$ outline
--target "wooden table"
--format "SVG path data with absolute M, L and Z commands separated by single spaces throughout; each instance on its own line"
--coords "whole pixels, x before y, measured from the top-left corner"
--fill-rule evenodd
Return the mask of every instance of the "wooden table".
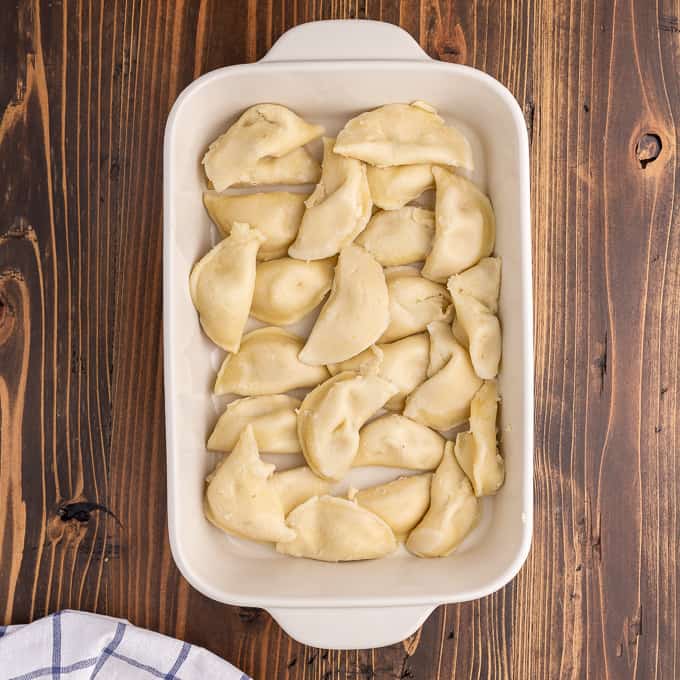
M 615 0 L 345 1 L 93 0 L 53 0 L 49 2 L 3 2 L 0 59 L 0 623 L 25 622 L 61 608 L 81 608 L 111 614 L 209 648 L 258 678 L 511 678 L 519 680 L 628 678 L 673 680 L 680 677 L 680 619 L 678 541 L 680 526 L 679 400 L 680 246 L 676 117 L 680 116 L 680 6 L 677 1 Z M 531 139 L 536 367 L 536 512 L 533 550 L 519 576 L 501 592 L 477 602 L 439 608 L 413 638 L 391 648 L 358 652 L 326 652 L 294 643 L 263 611 L 218 605 L 194 592 L 179 575 L 170 554 L 166 528 L 161 327 L 162 140 L 166 115 L 179 92 L 195 77 L 216 67 L 259 59 L 287 27 L 317 18 L 369 17 L 402 24 L 434 58 L 474 65 L 506 83 L 523 107 Z

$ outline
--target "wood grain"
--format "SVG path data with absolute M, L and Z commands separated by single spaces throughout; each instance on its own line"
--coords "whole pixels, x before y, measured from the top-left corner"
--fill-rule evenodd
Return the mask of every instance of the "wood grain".
M 5 2 L 0 44 L 0 594 L 0 619 L 23 623 L 60 608 L 81 608 L 108 613 L 200 644 L 231 660 L 255 678 L 423 678 L 626 678 L 674 680 L 680 676 L 678 560 L 680 466 L 677 461 L 679 428 L 680 251 L 677 118 L 680 114 L 680 6 L 677 0 L 301 0 L 193 1 L 125 0 Z M 536 524 L 532 553 L 517 579 L 497 594 L 476 602 L 439 608 L 412 640 L 382 650 L 335 652 L 306 648 L 287 637 L 263 611 L 217 605 L 194 592 L 178 574 L 169 552 L 165 512 L 161 313 L 161 210 L 162 138 L 166 114 L 178 94 L 194 77 L 219 66 L 259 59 L 284 30 L 303 21 L 345 17 L 382 19 L 404 26 L 434 58 L 476 66 L 506 83 L 523 107 L 531 139 L 536 365 Z M 121 526 L 102 510 L 63 512 L 79 501 L 102 505 L 120 518 Z

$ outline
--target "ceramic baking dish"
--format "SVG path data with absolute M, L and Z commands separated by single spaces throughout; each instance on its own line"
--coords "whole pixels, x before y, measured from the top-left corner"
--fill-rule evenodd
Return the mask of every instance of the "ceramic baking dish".
M 393 25 L 366 21 L 330 21 L 302 25 L 285 33 L 261 62 L 218 69 L 193 82 L 178 98 L 167 121 L 164 155 L 164 333 L 169 532 L 174 559 L 186 579 L 203 594 L 221 602 L 265 608 L 291 636 L 307 644 L 333 648 L 366 648 L 394 643 L 413 633 L 437 605 L 474 599 L 493 593 L 514 577 L 528 554 L 532 529 L 533 373 L 528 141 L 522 113 L 513 96 L 494 79 L 472 68 L 431 61 L 409 35 Z M 453 556 L 439 559 L 418 559 L 403 551 L 382 560 L 340 564 L 330 564 L 278 555 L 271 548 L 229 537 L 205 521 L 202 510 L 204 479 L 216 462 L 215 454 L 206 451 L 204 443 L 223 405 L 211 395 L 212 382 L 223 355 L 203 336 L 189 295 L 188 280 L 191 265 L 210 248 L 216 237 L 202 204 L 204 179 L 199 161 L 208 145 L 242 110 L 257 102 L 280 102 L 335 134 L 350 116 L 389 102 L 407 102 L 419 99 L 432 103 L 446 119 L 458 123 L 471 138 L 476 162 L 475 178 L 489 193 L 497 215 L 496 253 L 503 258 L 500 316 L 503 328 L 503 359 L 499 382 L 503 398 L 500 427 L 507 472 L 505 485 L 496 497 L 483 500 L 483 522 Z M 354 470 L 357 486 L 393 478 L 394 471 Z

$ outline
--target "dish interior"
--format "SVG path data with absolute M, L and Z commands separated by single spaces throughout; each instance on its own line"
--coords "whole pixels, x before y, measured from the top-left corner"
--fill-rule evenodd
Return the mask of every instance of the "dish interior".
M 470 599 L 494 590 L 513 576 L 527 552 L 531 526 L 532 386 L 526 378 L 531 356 L 530 280 L 527 242 L 528 217 L 520 197 L 529 189 L 522 185 L 523 139 L 518 130 L 516 104 L 487 77 L 467 69 L 438 63 L 270 63 L 235 67 L 210 74 L 192 85 L 177 103 L 167 126 L 165 155 L 165 342 L 170 534 L 175 559 L 190 583 L 212 598 L 236 604 L 291 606 L 336 604 L 353 605 L 432 603 Z M 220 455 L 206 450 L 205 441 L 230 398 L 212 396 L 214 377 L 225 355 L 203 335 L 189 295 L 188 278 L 192 265 L 220 238 L 201 204 L 205 181 L 200 161 L 207 147 L 246 107 L 259 102 L 278 102 L 291 108 L 308 120 L 325 126 L 327 135 L 334 136 L 351 116 L 389 102 L 406 102 L 421 99 L 435 106 L 446 121 L 459 127 L 471 140 L 476 168 L 469 176 L 491 197 L 497 220 L 496 254 L 502 258 L 503 267 L 499 314 L 503 329 L 503 357 L 498 384 L 503 398 L 498 431 L 506 464 L 506 483 L 497 496 L 482 499 L 482 521 L 454 554 L 446 558 L 422 560 L 401 549 L 386 559 L 355 563 L 331 564 L 280 556 L 272 548 L 232 537 L 210 525 L 202 513 L 204 478 L 212 470 Z M 397 478 L 398 469 L 358 468 L 335 491 L 367 486 Z M 301 463 L 301 457 L 264 454 L 281 468 Z M 289 329 L 306 334 L 314 321 L 312 315 Z M 319 141 L 309 147 L 320 157 Z M 290 189 L 311 192 L 312 186 Z M 250 320 L 248 329 L 263 325 Z

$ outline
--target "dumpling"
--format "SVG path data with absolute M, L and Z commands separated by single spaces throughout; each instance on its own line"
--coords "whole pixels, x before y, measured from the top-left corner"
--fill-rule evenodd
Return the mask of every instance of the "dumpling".
M 242 335 L 248 316 L 254 290 L 256 266 L 256 255 L 263 238 L 260 232 L 246 224 L 235 223 L 230 236 L 219 243 L 193 267 L 190 277 L 190 292 L 193 303 L 199 313 L 200 321 L 204 331 L 213 342 L 227 351 L 234 352 L 238 351 Z
M 451 320 L 452 314 L 451 300 L 446 287 L 428 280 L 419 275 L 417 271 L 411 268 L 405 268 L 387 272 L 386 278 L 389 295 L 389 324 L 380 338 L 381 343 L 393 341 L 425 330 L 429 323 L 439 320 Z
M 424 260 L 430 250 L 434 233 L 434 213 L 429 210 L 410 206 L 395 210 L 377 212 L 371 219 L 367 227 L 357 238 L 355 242 L 365 248 L 384 267 L 408 264 Z
M 428 325 L 427 329 L 429 336 L 429 362 L 427 370 L 427 378 L 431 377 L 444 367 L 459 344 L 452 332 L 451 325 L 445 321 L 435 321 Z
M 492 379 L 498 374 L 502 345 L 501 330 L 499 320 L 487 307 L 471 296 L 456 292 L 453 297 L 456 311 L 456 318 L 468 339 L 469 352 L 475 371 L 479 377 L 487 380 Z
M 344 158 L 333 153 L 333 139 L 324 138 L 324 156 L 321 178 L 314 191 L 305 202 L 306 207 L 296 239 L 287 252 L 292 257 L 304 260 L 313 260 L 326 258 L 334 255 L 351 242 L 366 226 L 371 216 L 372 207 L 365 166 L 356 160 Z
M 426 334 L 417 334 L 389 343 L 378 345 L 383 354 L 383 359 L 380 365 L 378 375 L 394 384 L 398 388 L 398 392 L 384 405 L 386 409 L 400 411 L 404 408 L 406 397 L 412 392 L 426 379 L 429 354 L 429 342 Z
M 374 513 L 388 524 L 397 538 L 404 538 L 422 519 L 430 504 L 430 487 L 432 474 L 426 473 L 407 477 L 402 477 L 385 484 L 360 490 L 355 494 L 353 499 L 361 506 Z
M 286 192 L 255 193 L 231 196 L 205 192 L 203 196 L 204 204 L 210 217 L 224 235 L 229 235 L 234 222 L 245 222 L 256 228 L 262 233 L 264 240 L 258 252 L 258 260 L 269 260 L 284 256 L 289 246 L 295 238 L 304 212 L 305 195 Z
M 251 311 L 252 316 L 268 324 L 283 325 L 292 324 L 301 319 L 318 306 L 331 288 L 334 272 L 334 263 L 333 259 L 308 262 L 286 257 L 257 264 L 255 285 Z
M 450 293 L 463 293 L 473 297 L 488 308 L 492 313 L 497 314 L 501 277 L 501 259 L 497 257 L 482 258 L 478 264 L 448 279 L 447 286 Z
M 285 516 L 287 515 L 296 507 L 314 496 L 321 496 L 328 493 L 330 489 L 330 483 L 316 476 L 307 465 L 273 473 L 272 482 L 279 496 Z
M 435 233 L 431 250 L 424 264 L 422 275 L 434 281 L 446 282 L 450 276 L 462 272 L 492 253 L 495 240 L 495 218 L 489 199 L 471 182 L 462 176 L 456 175 L 444 169 L 435 167 L 433 171 L 436 183 Z
M 214 390 L 217 395 L 231 393 L 247 396 L 269 395 L 282 393 L 293 389 L 317 385 L 328 377 L 328 370 L 323 366 L 311 366 L 303 363 L 297 358 L 304 341 L 297 336 L 277 327 L 265 327 L 251 332 L 244 336 L 239 352 L 226 357 L 218 373 Z
M 203 165 L 208 178 L 216 190 L 220 192 L 234 184 L 247 182 L 254 167 L 262 159 L 268 157 L 282 157 L 323 134 L 323 127 L 310 124 L 285 107 L 277 104 L 258 104 L 247 109 L 231 127 L 211 144 L 203 159 Z
M 360 353 L 374 343 L 388 326 L 389 318 L 388 292 L 383 269 L 367 251 L 357 245 L 349 245 L 340 252 L 330 295 L 322 308 L 318 318 L 299 357 L 302 362 L 312 365 L 332 364 L 341 362 Z
M 362 375 L 367 375 L 369 374 L 378 375 L 384 356 L 382 351 L 378 345 L 372 345 L 362 352 L 342 362 L 327 365 L 330 375 L 334 376 L 342 372 L 348 371 L 352 371 Z
M 439 430 L 447 430 L 468 420 L 471 400 L 483 382 L 475 373 L 468 354 L 464 348 L 456 343 L 452 345 L 452 353 L 445 366 L 423 383 L 407 398 L 403 414 L 416 421 Z
M 357 116 L 348 122 L 338 135 L 334 149 L 336 153 L 358 159 L 370 164 L 380 167 L 421 163 L 434 163 L 471 168 L 473 164 L 470 144 L 461 132 L 445 124 L 434 108 L 422 102 L 414 102 L 410 104 L 389 104 Z
M 295 532 L 286 525 L 284 517 L 284 510 L 276 488 L 271 479 L 275 466 L 264 462 L 260 458 L 252 426 L 248 424 L 243 431 L 234 450 L 219 463 L 214 471 L 207 479 L 208 484 L 205 496 L 205 512 L 208 519 L 219 528 L 236 535 L 259 541 L 287 541 L 295 538 Z
M 426 334 L 418 334 L 390 343 L 373 346 L 356 356 L 339 364 L 332 364 L 327 366 L 332 376 L 342 371 L 352 370 L 365 375 L 371 373 L 375 374 L 391 382 L 398 388 L 398 392 L 385 404 L 385 408 L 392 410 L 403 410 L 406 396 L 425 380 L 428 365 L 429 343 Z
M 286 395 L 250 397 L 236 400 L 228 404 L 225 410 L 218 420 L 207 444 L 208 449 L 216 451 L 232 451 L 245 426 L 251 423 L 259 451 L 274 453 L 296 453 L 301 451 L 297 435 L 297 422 L 296 409 L 301 405 L 299 400 Z
M 492 495 L 496 493 L 503 484 L 505 475 L 504 462 L 499 453 L 496 438 L 496 422 L 499 396 L 496 381 L 486 381 L 474 397 L 471 404 L 470 431 L 457 434 L 455 446 L 455 457 L 470 481 L 476 496 Z
M 455 339 L 460 345 L 469 350 L 469 340 L 461 324 L 459 318 L 455 317 L 451 327 L 452 334 Z
M 330 562 L 348 561 L 381 558 L 396 550 L 397 542 L 391 528 L 376 515 L 351 501 L 330 496 L 312 498 L 296 508 L 288 515 L 287 524 L 295 532 L 295 540 L 277 543 L 276 548 L 278 552 L 297 557 L 303 557 Z
M 271 185 L 275 184 L 282 185 L 312 184 L 319 181 L 321 170 L 320 165 L 304 147 L 300 147 L 281 157 L 265 157 L 261 159 L 252 167 L 244 171 L 241 175 L 241 180 L 234 186 Z
M 363 427 L 360 432 L 359 448 L 353 463 L 354 467 L 363 466 L 376 466 L 397 467 L 415 470 L 435 470 L 443 456 L 445 441 L 444 437 L 429 428 L 402 415 L 392 414 L 379 417 Z
M 401 208 L 411 201 L 417 198 L 425 191 L 434 186 L 434 179 L 432 175 L 432 166 L 428 164 L 415 164 L 381 168 L 372 166 L 367 166 L 367 175 L 372 201 L 378 207 L 384 210 L 395 210 Z
M 362 376 L 346 371 L 335 376 L 318 386 L 305 397 L 298 412 L 298 435 L 307 464 L 318 475 L 326 479 L 341 480 L 351 467 L 359 447 L 359 430 L 370 417 L 378 411 L 397 390 L 391 383 L 375 375 Z
M 454 455 L 452 442 L 447 442 L 443 458 L 431 481 L 430 507 L 422 520 L 410 534 L 406 542 L 407 550 L 420 557 L 437 557 L 449 555 L 477 524 L 479 516 L 479 505 L 468 480 L 456 461 Z
M 451 293 L 459 293 L 470 295 L 490 310 L 493 314 L 497 314 L 501 275 L 501 258 L 483 258 L 477 265 L 457 275 L 452 276 L 447 283 L 447 287 Z M 452 327 L 453 334 L 457 341 L 468 350 L 469 347 L 469 339 L 460 319 L 455 317 Z

